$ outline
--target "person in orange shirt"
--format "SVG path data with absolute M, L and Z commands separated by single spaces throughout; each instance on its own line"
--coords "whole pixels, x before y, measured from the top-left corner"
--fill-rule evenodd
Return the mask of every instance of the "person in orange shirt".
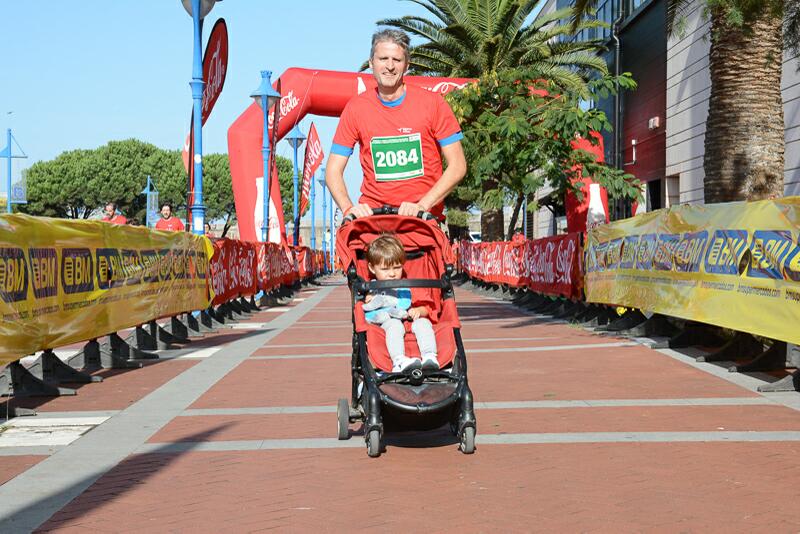
M 160 212 L 162 218 L 156 223 L 155 227 L 157 230 L 176 231 L 184 231 L 185 229 L 184 225 L 180 219 L 172 216 L 172 206 L 168 203 L 163 203 Z
M 104 208 L 104 216 L 101 220 L 108 223 L 118 225 L 123 225 L 127 224 L 127 219 L 121 214 L 117 214 L 117 204 L 114 202 L 108 202 Z

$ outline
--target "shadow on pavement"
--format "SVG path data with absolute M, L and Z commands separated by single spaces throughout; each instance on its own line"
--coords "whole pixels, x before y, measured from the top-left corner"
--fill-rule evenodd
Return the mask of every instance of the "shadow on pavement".
M 134 488 L 139 488 L 149 478 L 172 463 L 181 455 L 191 451 L 191 449 L 180 452 L 159 452 L 170 448 L 171 442 L 158 449 L 142 454 L 132 454 L 108 471 L 97 476 L 91 475 L 80 480 L 64 491 L 33 501 L 20 510 L 15 511 L 10 518 L 5 511 L 0 516 L 0 532 L 43 532 L 65 527 L 64 520 L 76 525 L 82 516 L 118 499 Z M 192 442 L 202 442 L 228 427 L 231 423 L 225 423 L 203 432 L 197 433 L 191 436 Z M 91 502 L 92 506 L 86 506 L 86 502 Z M 77 497 L 72 495 L 77 492 Z

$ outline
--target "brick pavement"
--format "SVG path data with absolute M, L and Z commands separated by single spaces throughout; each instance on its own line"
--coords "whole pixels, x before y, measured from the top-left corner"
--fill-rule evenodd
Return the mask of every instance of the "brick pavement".
M 335 442 L 335 400 L 349 395 L 349 298 L 345 287 L 323 288 L 327 295 L 267 341 L 243 354 L 239 347 L 253 337 L 233 337 L 210 360 L 238 354 L 245 359 L 197 395 L 184 411 L 151 432 L 140 451 L 123 458 L 42 523 L 40 531 L 254 532 L 264 530 L 283 532 L 501 532 L 797 532 L 800 524 L 791 504 L 799 497 L 800 412 L 777 403 L 778 396 L 762 396 L 669 355 L 640 346 L 617 346 L 625 341 L 522 315 L 512 307 L 461 290 L 457 292 L 470 367 L 470 380 L 478 405 L 478 433 L 497 444 L 479 444 L 475 456 L 463 456 L 442 432 L 388 436 L 388 447 L 380 459 L 367 458 L 357 424 L 349 442 Z M 170 387 L 167 370 L 181 374 L 199 363 L 189 360 L 170 360 L 113 378 L 121 382 L 150 382 L 152 391 Z M 46 410 L 114 409 L 113 393 L 79 404 L 85 390 L 115 384 L 109 381 L 84 387 L 76 398 L 56 399 L 39 407 Z M 0 480 L 11 478 L 43 457 L 3 456 L 0 449 Z M 555 443 L 514 442 L 514 437 L 548 434 Z M 250 322 L 272 323 L 282 313 L 260 312 Z M 721 441 L 724 431 L 762 441 Z M 184 452 L 168 452 L 172 443 L 184 443 Z M 202 445 L 218 445 L 220 450 L 191 450 Z M 651 442 L 627 442 L 646 435 Z M 609 435 L 620 436 L 609 443 L 600 438 Z M 314 289 L 299 296 L 312 299 Z M 127 404 L 137 395 L 126 394 Z

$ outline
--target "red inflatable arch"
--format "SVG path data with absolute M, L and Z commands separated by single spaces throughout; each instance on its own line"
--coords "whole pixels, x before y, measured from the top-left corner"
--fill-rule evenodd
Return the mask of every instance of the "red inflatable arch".
M 282 139 L 295 124 L 308 114 L 327 116 L 339 116 L 346 104 L 353 97 L 377 86 L 372 74 L 291 68 L 280 76 L 281 88 L 280 115 L 277 134 L 278 140 Z M 235 120 L 228 130 L 228 144 L 232 183 L 241 240 L 259 241 L 262 216 L 260 187 L 262 182 L 263 166 L 261 150 L 263 127 L 263 112 L 254 102 Z M 463 87 L 475 80 L 463 78 L 444 78 L 413 76 L 405 76 L 406 83 L 444 94 Z M 274 240 L 273 230 L 278 228 L 280 223 L 274 215 L 283 215 L 277 211 L 274 193 L 271 198 L 270 240 Z M 599 148 L 585 141 L 578 141 L 582 147 L 602 157 L 602 144 Z M 583 208 L 583 230 L 586 224 L 586 210 L 590 204 L 588 193 L 577 208 Z M 272 113 L 270 113 L 269 132 L 272 135 Z M 273 194 L 277 189 L 277 180 L 273 180 Z M 582 226 L 573 224 L 569 229 L 574 230 Z M 568 205 L 568 209 L 575 210 L 574 202 Z M 607 201 L 603 202 L 607 214 Z M 574 218 L 568 213 L 568 219 Z

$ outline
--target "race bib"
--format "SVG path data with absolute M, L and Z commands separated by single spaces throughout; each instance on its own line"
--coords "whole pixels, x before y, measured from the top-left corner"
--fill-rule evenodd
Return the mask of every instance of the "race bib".
M 424 175 L 420 133 L 406 135 L 379 137 L 373 137 L 370 143 L 374 173 L 377 182 L 404 180 L 418 177 Z

